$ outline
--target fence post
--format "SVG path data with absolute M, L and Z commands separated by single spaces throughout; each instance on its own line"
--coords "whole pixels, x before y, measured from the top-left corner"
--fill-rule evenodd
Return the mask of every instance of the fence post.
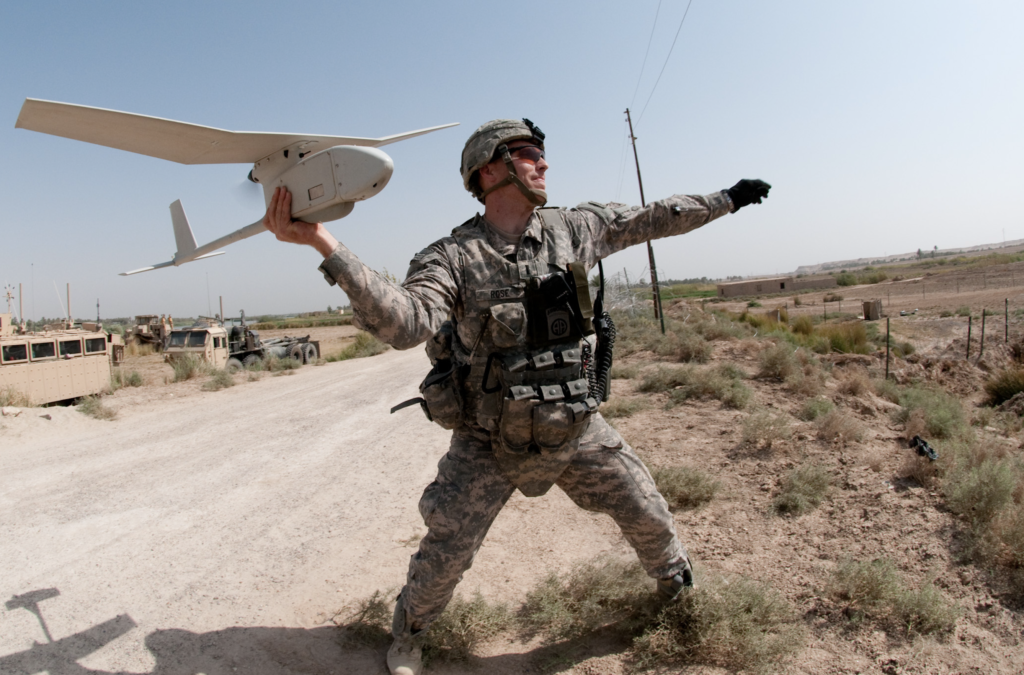
M 885 379 L 888 380 L 889 379 L 890 357 L 890 318 L 886 316 L 886 368 Z
M 985 331 L 986 319 L 986 311 L 984 307 L 982 309 L 982 321 L 980 341 L 979 355 L 978 359 L 980 360 L 983 356 L 984 348 Z
M 1008 297 L 1004 301 L 1004 310 L 1005 328 L 1004 343 L 1008 344 Z
M 968 329 L 967 338 L 966 355 L 965 359 L 969 360 L 970 354 L 971 337 L 972 325 L 972 316 L 968 315 Z

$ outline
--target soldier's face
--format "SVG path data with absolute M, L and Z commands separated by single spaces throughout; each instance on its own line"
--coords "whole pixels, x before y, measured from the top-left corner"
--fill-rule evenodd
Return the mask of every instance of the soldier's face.
M 546 190 L 546 172 L 548 165 L 545 157 L 536 157 L 537 152 L 516 152 L 525 147 L 537 148 L 537 146 L 521 141 L 510 144 L 509 149 L 518 176 L 529 188 L 542 190 Z

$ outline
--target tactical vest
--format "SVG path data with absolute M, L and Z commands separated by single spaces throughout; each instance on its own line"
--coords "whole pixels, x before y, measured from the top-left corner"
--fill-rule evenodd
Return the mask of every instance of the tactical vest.
M 452 231 L 456 245 L 448 247 L 449 259 L 462 270 L 461 309 L 428 343 L 427 351 L 436 366 L 421 388 L 434 420 L 448 429 L 463 424 L 490 435 L 495 458 L 507 478 L 527 496 L 544 495 L 570 462 L 598 402 L 590 397 L 581 336 L 592 332 L 589 293 L 584 272 L 576 311 L 555 307 L 541 307 L 535 297 L 539 280 L 553 274 L 565 274 L 574 257 L 572 235 L 557 209 L 538 209 L 542 224 L 540 249 L 533 259 L 510 261 L 489 245 L 483 225 L 470 222 Z

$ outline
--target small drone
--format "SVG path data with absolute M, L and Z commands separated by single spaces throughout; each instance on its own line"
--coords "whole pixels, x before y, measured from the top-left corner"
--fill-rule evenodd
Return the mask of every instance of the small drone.
M 376 195 L 388 184 L 393 172 L 393 160 L 378 147 L 456 125 L 447 124 L 380 138 L 366 138 L 267 132 L 237 132 L 137 114 L 65 103 L 26 98 L 18 117 L 16 127 L 96 144 L 186 164 L 254 163 L 248 179 L 263 186 L 265 201 L 268 206 L 277 187 L 286 187 L 292 194 L 292 218 L 308 222 L 322 222 L 340 219 L 352 212 L 355 203 Z M 177 248 L 172 260 L 120 274 L 125 276 L 220 255 L 220 248 L 265 231 L 262 219 L 202 246 L 197 246 L 181 202 L 177 200 L 169 206 Z

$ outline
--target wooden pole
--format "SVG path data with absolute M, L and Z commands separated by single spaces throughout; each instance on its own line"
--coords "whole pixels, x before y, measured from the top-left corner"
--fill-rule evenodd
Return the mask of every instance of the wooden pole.
M 1008 344 L 1008 297 L 1004 301 L 1004 317 L 1005 321 L 1004 326 L 1005 332 L 1004 339 L 1004 343 Z
M 647 246 L 649 258 L 655 317 L 660 319 L 662 334 L 666 332 L 659 287 L 654 254 L 651 242 L 647 240 Z M 633 132 L 633 128 L 629 109 L 627 107 L 626 111 L 637 172 L 642 207 L 646 206 L 636 146 L 635 142 L 636 138 Z
M 966 359 L 969 360 L 970 356 L 971 337 L 972 325 L 972 316 L 969 315 L 968 320 L 967 347 L 966 345 Z
M 19 319 L 22 324 L 25 322 L 23 312 L 23 294 L 22 283 L 19 282 Z
M 66 290 L 67 296 L 67 303 L 68 323 L 69 327 L 72 323 L 72 318 L 70 299 L 70 284 L 68 281 Z
M 890 318 L 886 316 L 886 368 L 885 379 L 888 380 L 889 378 L 890 364 Z

